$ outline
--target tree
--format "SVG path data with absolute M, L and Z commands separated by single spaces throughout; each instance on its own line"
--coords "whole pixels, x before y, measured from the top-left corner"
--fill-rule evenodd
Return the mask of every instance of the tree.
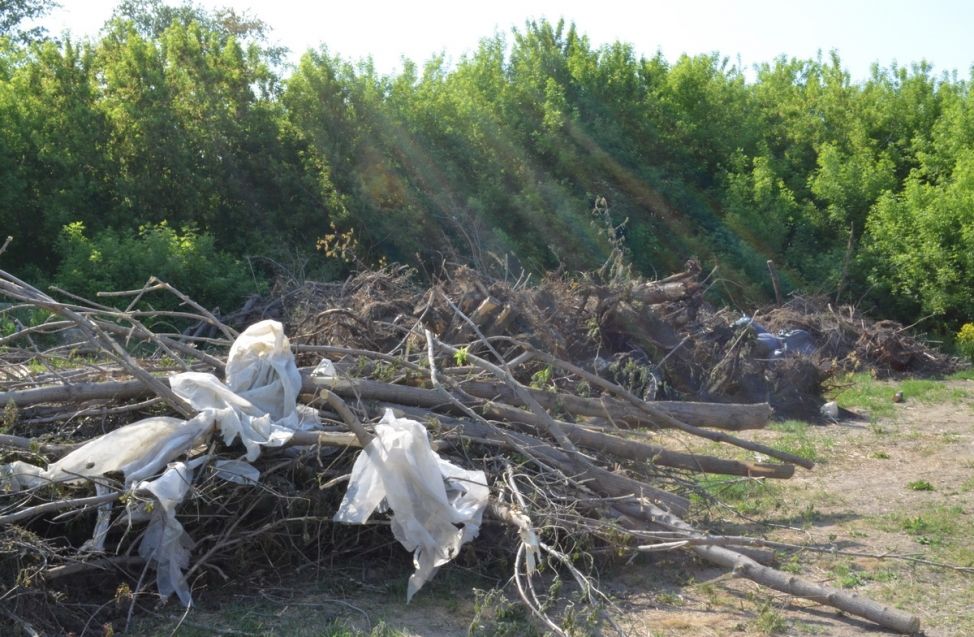
M 54 0 L 0 0 L 0 37 L 6 36 L 21 42 L 30 42 L 41 38 L 46 31 L 41 27 L 35 27 L 24 30 L 19 27 L 25 21 L 35 20 L 45 15 L 59 4 Z

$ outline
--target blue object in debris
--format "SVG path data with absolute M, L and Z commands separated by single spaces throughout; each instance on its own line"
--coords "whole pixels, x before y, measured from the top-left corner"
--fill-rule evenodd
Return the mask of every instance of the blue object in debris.
M 806 330 L 798 329 L 772 334 L 750 317 L 743 316 L 732 324 L 735 327 L 749 327 L 755 334 L 755 353 L 759 356 L 774 358 L 780 358 L 795 354 L 808 355 L 814 353 L 815 347 L 811 334 Z

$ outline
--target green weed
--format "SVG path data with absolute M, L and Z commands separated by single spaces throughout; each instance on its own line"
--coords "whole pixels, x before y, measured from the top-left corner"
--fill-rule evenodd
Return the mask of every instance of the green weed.
M 781 493 L 783 489 L 778 484 L 759 479 L 749 478 L 738 478 L 715 475 L 705 475 L 699 477 L 697 483 L 700 492 L 693 499 L 706 500 L 716 500 L 730 506 L 743 515 L 753 515 L 778 509 L 782 503 Z
M 512 602 L 498 588 L 487 591 L 475 589 L 474 615 L 468 630 L 468 637 L 541 637 L 529 619 L 527 609 L 521 604 Z
M 787 420 L 782 422 L 773 424 L 768 428 L 781 433 L 775 443 L 775 447 L 803 458 L 815 462 L 821 462 L 825 454 L 821 453 L 831 449 L 834 444 L 833 438 L 821 436 L 808 423 L 795 420 Z
M 769 635 L 774 635 L 783 632 L 787 627 L 787 622 L 778 609 L 774 607 L 771 601 L 767 601 L 761 607 L 758 612 L 754 625 L 755 630 L 762 634 Z

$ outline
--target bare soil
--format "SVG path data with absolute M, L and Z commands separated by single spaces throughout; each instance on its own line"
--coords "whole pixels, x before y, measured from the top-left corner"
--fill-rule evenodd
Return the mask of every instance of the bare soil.
M 948 387 L 962 390 L 966 396 L 958 400 L 931 404 L 907 400 L 896 408 L 895 416 L 869 423 L 840 424 L 808 430 L 823 455 L 813 471 L 800 473 L 782 485 L 782 506 L 747 525 L 752 533 L 777 541 L 838 546 L 840 550 L 879 555 L 909 555 L 933 561 L 958 560 L 962 567 L 974 564 L 974 381 L 948 381 Z M 628 587 L 626 620 L 634 634 L 659 636 L 760 635 L 768 634 L 849 636 L 891 633 L 821 605 L 774 593 L 753 583 L 687 560 L 684 580 L 660 573 L 663 565 L 645 565 L 611 579 Z M 974 575 L 891 558 L 879 559 L 805 552 L 795 559 L 801 572 L 815 580 L 854 591 L 920 615 L 923 634 L 933 637 L 974 635 Z M 925 534 L 919 519 L 929 519 L 945 512 L 948 538 Z M 756 437 L 774 439 L 776 432 L 766 431 Z M 921 490 L 926 482 L 933 490 Z

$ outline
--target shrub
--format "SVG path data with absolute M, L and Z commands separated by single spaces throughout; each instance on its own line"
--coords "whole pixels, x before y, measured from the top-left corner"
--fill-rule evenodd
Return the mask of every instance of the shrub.
M 974 323 L 965 323 L 959 331 L 956 337 L 956 346 L 957 350 L 961 355 L 971 359 L 974 363 Z
M 55 279 L 58 285 L 72 292 L 92 299 L 98 291 L 138 289 L 153 275 L 179 289 L 201 304 L 210 308 L 218 306 L 225 311 L 235 310 L 246 294 L 256 291 L 256 285 L 242 262 L 215 248 L 213 236 L 190 225 L 178 231 L 165 223 L 141 226 L 136 234 L 124 234 L 111 228 L 89 237 L 82 222 L 74 222 L 63 228 L 58 240 L 57 249 L 61 259 Z M 172 295 L 154 295 L 148 300 L 156 309 L 174 309 L 180 302 Z M 127 305 L 131 299 L 123 298 L 116 302 L 120 305 Z

